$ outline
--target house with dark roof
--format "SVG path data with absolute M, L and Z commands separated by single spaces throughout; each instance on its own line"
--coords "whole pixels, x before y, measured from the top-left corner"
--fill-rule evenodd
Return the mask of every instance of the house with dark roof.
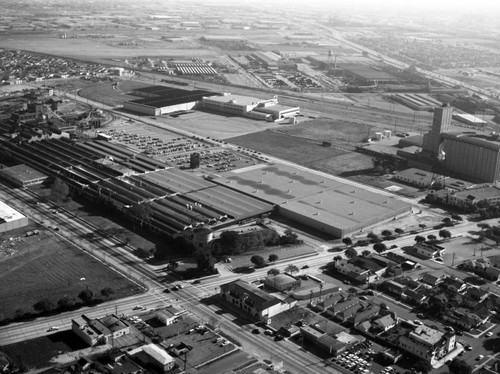
M 397 324 L 397 318 L 393 318 L 392 314 L 388 314 L 386 315 L 372 320 L 372 326 L 373 326 L 378 330 L 382 332 L 383 332 L 387 331 L 393 327 Z
M 385 290 L 390 293 L 395 295 L 400 296 L 404 293 L 407 288 L 407 286 L 391 280 L 387 280 L 389 281 L 385 281 L 382 285 Z
M 426 272 L 421 275 L 420 281 L 433 287 L 442 282 L 443 278 L 435 275 L 431 273 Z
M 242 280 L 237 280 L 220 285 L 220 296 L 223 301 L 229 304 L 234 308 L 236 308 L 249 318 L 254 320 L 267 321 L 272 317 L 284 311 L 291 309 L 298 302 L 290 300 L 286 301 L 281 300 L 250 284 Z
M 441 283 L 443 287 L 450 291 L 459 292 L 464 291 L 466 288 L 466 283 L 460 279 L 459 278 L 447 276 L 443 279 L 442 283 Z
M 361 323 L 370 319 L 373 317 L 378 315 L 380 311 L 380 307 L 377 305 L 370 304 L 367 308 L 358 311 L 355 315 L 350 318 L 350 322 L 352 322 L 354 326 L 356 326 Z

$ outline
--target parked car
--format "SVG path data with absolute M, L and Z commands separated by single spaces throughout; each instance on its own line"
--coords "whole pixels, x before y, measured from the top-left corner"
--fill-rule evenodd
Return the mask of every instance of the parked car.
M 257 328 L 256 328 L 252 330 L 252 333 L 255 334 L 260 334 L 260 330 Z
M 418 325 L 422 325 L 423 323 L 419 320 L 415 319 L 413 322 Z
M 479 361 L 483 359 L 484 357 L 484 355 L 480 354 L 476 359 L 476 361 Z
M 193 281 L 192 284 L 194 285 L 202 283 L 201 282 L 201 281 L 197 279 L 198 280 Z
M 308 269 L 309 267 L 309 265 L 305 264 L 307 265 L 302 266 L 301 270 L 302 269 Z
M 59 327 L 57 326 L 51 326 L 47 331 L 49 332 L 54 331 L 59 329 Z
M 484 335 L 487 337 L 490 337 L 494 334 L 491 332 L 492 331 L 488 332 Z

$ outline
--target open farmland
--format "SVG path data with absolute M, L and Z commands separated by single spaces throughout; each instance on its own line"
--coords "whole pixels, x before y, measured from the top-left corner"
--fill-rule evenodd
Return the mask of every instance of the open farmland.
M 87 288 L 97 296 L 104 287 L 111 287 L 115 291 L 114 298 L 121 298 L 139 292 L 139 287 L 100 262 L 74 247 L 64 240 L 49 232 L 41 231 L 40 235 L 23 238 L 18 243 L 18 251 L 11 256 L 0 260 L 0 304 L 0 315 L 2 319 L 12 317 L 17 313 L 19 314 L 33 311 L 32 305 L 44 298 L 50 299 L 54 304 L 65 295 L 76 298 L 81 291 Z

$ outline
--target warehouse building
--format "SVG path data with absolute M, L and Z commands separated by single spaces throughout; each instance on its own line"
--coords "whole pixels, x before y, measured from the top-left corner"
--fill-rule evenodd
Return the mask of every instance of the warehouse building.
M 0 232 L 6 232 L 15 229 L 27 226 L 28 224 L 28 218 L 22 214 L 1 201 L 0 202 Z
M 390 193 L 375 193 L 361 187 L 355 187 L 342 181 L 338 178 L 333 178 L 325 174 L 315 173 L 285 165 L 263 165 L 228 173 L 225 178 L 214 181 L 262 200 L 277 205 L 279 214 L 285 217 L 312 228 L 336 237 L 344 237 L 364 229 L 372 225 L 404 215 L 411 211 L 411 205 L 394 198 Z
M 454 113 L 452 118 L 460 122 L 465 123 L 469 125 L 476 126 L 483 126 L 488 123 L 487 122 L 477 117 L 467 113 Z
M 24 164 L 18 165 L 0 170 L 0 178 L 6 180 L 19 187 L 27 187 L 29 186 L 43 183 L 48 177 L 47 175 L 43 173 Z
M 186 110 L 191 110 L 201 101 L 203 97 L 210 97 L 218 94 L 213 92 L 201 90 L 193 90 L 193 91 L 163 86 L 151 86 L 133 90 L 132 94 L 142 97 L 142 99 L 133 100 L 128 102 L 125 102 L 123 108 L 130 111 L 143 114 L 154 116 Z

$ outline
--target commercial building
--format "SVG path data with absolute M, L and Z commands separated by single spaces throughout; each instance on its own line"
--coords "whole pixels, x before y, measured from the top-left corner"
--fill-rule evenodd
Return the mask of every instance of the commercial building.
M 28 225 L 28 218 L 22 214 L 1 201 L 0 202 L 0 233 L 23 227 Z
M 0 170 L 0 178 L 8 181 L 19 187 L 27 187 L 29 186 L 43 183 L 48 177 L 47 175 L 43 173 L 24 164 L 20 164 L 12 167 L 5 168 Z
M 465 189 L 472 188 L 474 184 L 466 181 L 441 175 L 438 175 L 431 172 L 415 168 L 411 168 L 398 172 L 394 177 L 394 178 L 405 183 L 421 188 L 426 188 L 437 187 L 438 184 L 440 188 L 445 188 L 448 190 L 460 191 Z
M 153 343 L 152 343 L 127 351 L 127 355 L 132 358 L 138 361 L 146 367 L 150 365 L 158 369 L 162 372 L 167 372 L 173 369 L 175 365 L 175 359 L 171 356 L 162 348 Z
M 302 170 L 286 165 L 271 164 L 256 166 L 227 173 L 225 178 L 213 179 L 218 183 L 277 206 L 280 215 L 322 232 L 338 237 L 342 237 L 365 229 L 370 226 L 386 220 L 395 219 L 411 211 L 411 205 L 397 199 L 388 193 L 376 193 L 359 186 L 355 186 L 345 183 L 338 178 L 334 178 L 325 174 Z
M 85 315 L 72 319 L 72 331 L 78 336 L 87 344 L 90 346 L 94 346 L 98 344 L 107 344 L 111 339 L 115 339 L 130 333 L 130 328 L 127 323 L 118 318 L 116 315 L 112 314 L 99 319 L 91 319 Z
M 264 284 L 268 287 L 280 291 L 290 291 L 301 286 L 301 280 L 298 278 L 286 273 L 282 274 L 272 275 L 265 277 Z
M 409 107 L 414 110 L 421 111 L 425 111 L 434 109 L 434 108 L 442 105 L 442 103 L 425 94 L 396 94 L 392 96 L 393 100 L 397 101 Z
M 226 302 L 232 304 L 232 306 L 239 309 L 250 319 L 258 321 L 263 321 L 268 323 L 272 317 L 289 309 L 296 305 L 296 301 L 283 301 L 242 280 L 237 280 L 232 282 L 220 285 L 220 297 Z
M 444 332 L 422 325 L 417 327 L 406 335 L 399 336 L 398 347 L 428 362 L 432 365 L 438 360 L 442 358 L 455 349 L 456 344 L 455 339 L 455 334 L 451 332 Z

